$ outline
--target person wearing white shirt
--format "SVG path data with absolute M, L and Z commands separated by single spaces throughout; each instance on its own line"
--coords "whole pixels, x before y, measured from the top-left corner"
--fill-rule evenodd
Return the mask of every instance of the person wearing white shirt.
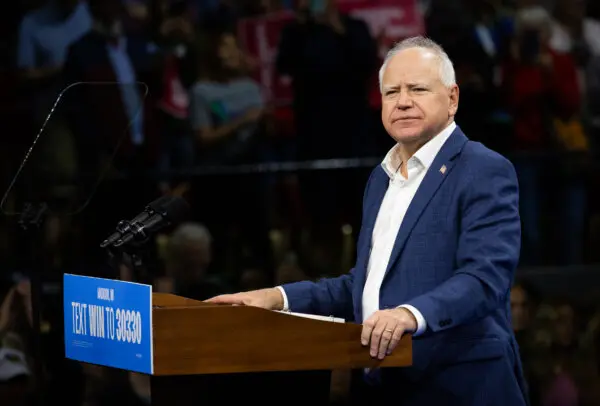
M 520 252 L 520 220 L 518 208 L 518 184 L 514 167 L 508 160 L 479 143 L 470 141 L 454 121 L 459 99 L 453 64 L 440 46 L 427 38 L 415 37 L 401 41 L 390 50 L 380 70 L 383 125 L 396 144 L 371 174 L 364 191 L 362 223 L 357 245 L 357 259 L 353 269 L 340 277 L 298 282 L 272 288 L 215 297 L 207 302 L 256 306 L 268 309 L 347 317 L 362 325 L 361 344 L 370 348 L 371 357 L 382 359 L 393 351 L 404 334 L 412 334 L 413 364 L 406 368 L 386 368 L 365 373 L 372 385 L 366 398 L 354 401 L 370 404 L 493 406 L 521 406 L 527 404 L 527 393 L 516 341 L 510 322 L 510 291 Z

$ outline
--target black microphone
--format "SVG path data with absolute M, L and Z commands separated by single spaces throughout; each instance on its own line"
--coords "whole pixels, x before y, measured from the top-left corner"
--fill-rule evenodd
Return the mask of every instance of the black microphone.
M 141 233 L 145 233 L 149 225 L 153 227 L 160 226 L 159 229 L 169 224 L 160 224 L 160 219 L 164 218 L 172 223 L 180 221 L 179 218 L 183 219 L 189 210 L 187 203 L 181 198 L 169 196 L 162 196 L 162 197 L 148 204 L 144 210 L 130 221 L 120 221 L 116 227 L 117 231 L 112 234 L 100 244 L 101 248 L 113 245 L 116 247 L 124 244 L 132 239 L 132 234 L 137 236 Z
M 106 240 L 101 243 L 101 248 L 105 248 L 105 247 L 113 244 L 121 238 L 126 233 L 130 232 L 131 228 L 131 224 L 143 221 L 145 220 L 157 211 L 162 207 L 173 197 L 170 196 L 163 196 L 148 204 L 142 213 L 138 214 L 133 220 L 129 221 L 123 220 L 119 222 L 116 228 L 117 231 L 109 236 Z

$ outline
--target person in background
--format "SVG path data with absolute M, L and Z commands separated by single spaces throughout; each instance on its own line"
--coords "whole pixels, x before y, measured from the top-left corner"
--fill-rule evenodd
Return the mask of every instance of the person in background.
M 519 178 L 521 197 L 520 201 L 524 240 L 523 259 L 525 263 L 538 264 L 543 260 L 540 217 L 545 191 L 545 178 L 551 175 L 565 177 L 565 181 L 551 184 L 553 200 L 560 196 L 561 202 L 558 208 L 564 214 L 557 217 L 563 221 L 555 233 L 561 237 L 559 252 L 566 263 L 577 263 L 581 258 L 582 239 L 584 234 L 585 208 L 586 197 L 583 177 L 578 175 L 567 177 L 563 170 L 565 162 L 576 163 L 571 157 L 571 151 L 587 148 L 587 138 L 577 130 L 569 137 L 571 127 L 564 125 L 581 113 L 581 95 L 575 62 L 570 55 L 556 52 L 549 45 L 551 18 L 543 8 L 524 8 L 516 16 L 516 36 L 511 46 L 510 54 L 503 64 L 503 75 L 502 88 L 506 97 L 508 110 L 513 114 L 514 132 L 511 149 Z M 559 165 L 549 153 L 559 153 L 561 158 Z
M 534 340 L 530 348 L 528 366 L 530 385 L 537 390 L 536 404 L 544 406 L 580 406 L 580 389 L 578 383 L 579 370 L 581 369 L 582 351 L 577 339 L 577 333 L 574 323 L 574 309 L 566 300 L 557 299 L 540 305 L 532 325 L 534 332 Z
M 289 283 L 297 282 L 308 279 L 307 275 L 301 267 L 298 262 L 297 255 L 293 252 L 289 252 L 285 257 L 282 262 L 276 270 L 275 275 L 275 284 L 280 285 Z
M 146 406 L 151 405 L 150 378 L 148 375 L 127 371 L 120 370 L 91 364 L 85 364 L 86 371 L 85 392 L 82 406 Z
M 480 141 L 490 148 L 499 152 L 505 152 L 509 143 L 505 133 L 510 131 L 510 117 L 506 112 L 499 96 L 500 74 L 500 64 L 504 59 L 510 42 L 511 28 L 506 18 L 502 17 L 498 0 L 468 0 L 468 11 L 471 16 L 470 20 L 461 38 L 460 31 L 451 56 L 455 64 L 457 72 L 457 80 L 461 87 L 461 108 L 457 114 L 457 118 L 465 132 L 478 134 Z
M 202 71 L 201 76 L 191 88 L 190 121 L 201 152 L 199 160 L 203 163 L 222 164 L 241 163 L 248 159 L 256 139 L 258 126 L 265 111 L 265 106 L 262 91 L 257 83 L 249 77 L 245 67 L 243 55 L 234 32 L 222 31 L 209 34 L 206 51 L 201 56 Z
M 339 9 L 336 0 L 308 0 L 295 2 L 296 19 L 283 28 L 276 56 L 276 67 L 279 74 L 290 79 L 293 93 L 293 112 L 296 125 L 296 159 L 300 161 L 368 156 L 376 144 L 368 135 L 370 123 L 368 91 L 378 63 L 377 44 L 367 25 L 364 21 L 342 13 Z M 334 171 L 305 171 L 300 174 L 299 181 L 302 197 L 306 204 L 309 226 L 312 230 L 311 238 L 330 242 L 348 217 L 361 212 L 352 196 L 360 195 L 357 179 L 351 173 Z M 324 229 L 323 225 L 332 223 L 336 224 L 330 228 Z
M 537 303 L 537 300 L 532 287 L 526 282 L 522 280 L 517 280 L 511 290 L 510 298 L 511 302 L 511 309 L 513 328 L 518 337 L 520 333 L 525 333 L 530 329 L 533 316 L 534 316 Z
M 514 332 L 519 348 L 519 353 L 524 365 L 524 374 L 527 381 L 530 402 L 532 406 L 539 406 L 541 401 L 540 389 L 530 365 L 536 345 L 534 341 L 536 332 L 533 325 L 533 321 L 538 303 L 538 299 L 533 288 L 525 280 L 517 280 L 513 286 L 510 293 L 511 313 L 512 324 Z
M 220 165 L 225 166 L 256 163 L 264 144 L 264 119 L 266 112 L 265 100 L 259 84 L 249 76 L 245 58 L 234 32 L 226 31 L 208 32 L 203 51 L 199 53 L 200 61 L 200 75 L 190 92 L 190 119 L 193 132 L 198 145 L 197 161 L 199 166 Z M 199 212 L 204 216 L 200 220 L 212 230 L 225 233 L 214 237 L 217 244 L 218 259 L 226 257 L 226 245 L 238 252 L 248 252 L 256 261 L 252 264 L 262 269 L 270 269 L 268 262 L 270 246 L 267 229 L 266 210 L 263 199 L 267 187 L 261 178 L 247 174 L 200 178 L 192 193 Z M 243 258 L 242 262 L 248 265 L 249 258 Z M 240 205 L 239 200 L 242 195 L 245 203 Z M 232 266 L 240 270 L 240 263 Z
M 145 167 L 156 158 L 156 147 L 155 126 L 149 113 L 146 86 L 139 83 L 155 84 L 154 72 L 156 67 L 156 48 L 151 45 L 147 38 L 125 32 L 123 25 L 124 8 L 119 0 L 87 0 L 93 19 L 93 29 L 73 44 L 68 51 L 64 72 L 64 83 L 68 85 L 84 82 L 71 90 L 79 99 L 73 101 L 79 104 L 72 109 L 78 112 L 69 118 L 78 143 L 79 160 L 82 167 L 93 173 L 98 170 L 94 165 L 105 168 L 105 160 L 110 159 L 113 166 L 119 170 L 125 169 L 135 171 Z M 112 156 L 117 145 L 119 145 L 116 155 Z
M 600 22 L 591 18 L 587 18 L 585 14 L 587 0 L 558 0 L 555 4 L 553 12 L 554 20 L 551 27 L 550 41 L 550 45 L 555 51 L 559 52 L 570 53 L 574 56 L 578 66 L 586 66 L 591 57 L 600 55 Z
M 157 55 L 156 49 L 145 36 L 135 35 L 125 31 L 123 24 L 124 8 L 120 0 L 86 0 L 93 18 L 93 29 L 69 47 L 63 74 L 63 84 L 71 85 L 63 103 L 69 103 L 62 110 L 68 114 L 68 123 L 76 141 L 79 172 L 87 175 L 81 183 L 80 194 L 90 196 L 96 180 L 108 169 L 110 174 L 126 173 L 134 176 L 144 174 L 151 168 L 156 168 L 158 152 L 156 126 L 153 111 L 155 104 L 151 98 L 156 80 Z M 103 183 L 94 193 L 99 192 L 86 208 L 97 215 L 84 218 L 85 239 L 104 234 L 104 225 L 113 223 L 115 213 L 130 213 L 136 211 L 140 205 L 150 200 L 150 195 L 156 195 L 157 180 L 144 177 L 133 183 L 127 177 L 113 180 L 109 185 Z M 96 242 L 85 242 L 86 255 L 92 256 L 98 253 Z M 123 193 L 134 197 L 120 201 L 108 197 Z
M 3 406 L 25 406 L 34 405 L 32 389 L 32 384 L 31 372 L 24 354 L 17 343 L 11 342 L 11 337 L 0 337 L 0 397 L 3 401 Z
M 23 100 L 25 111 L 21 120 L 20 137 L 14 137 L 28 149 L 33 139 L 33 135 L 38 133 L 43 124 L 47 124 L 34 152 L 35 165 L 30 165 L 25 169 L 31 173 L 23 177 L 29 185 L 26 193 L 32 195 L 22 197 L 27 200 L 42 200 L 49 201 L 51 206 L 60 200 L 67 201 L 73 198 L 73 188 L 57 186 L 62 179 L 71 179 L 77 172 L 75 139 L 58 113 L 65 105 L 60 105 L 50 120 L 46 121 L 59 96 L 66 86 L 61 79 L 70 46 L 87 34 L 92 29 L 92 17 L 86 1 L 78 0 L 47 0 L 38 3 L 42 6 L 27 13 L 21 20 L 18 32 L 16 55 L 16 66 L 19 80 L 15 81 L 19 95 L 15 98 Z M 66 221 L 61 220 L 59 226 L 62 232 L 66 227 Z M 8 119 L 13 127 L 16 119 L 12 116 Z M 15 131 L 11 126 L 11 132 Z
M 591 10 L 592 6 L 598 2 L 582 0 L 560 0 L 555 3 L 553 15 L 554 19 L 551 33 L 550 46 L 557 52 L 571 54 L 578 68 L 579 83 L 584 99 L 582 119 L 589 132 L 590 137 L 596 144 L 591 146 L 597 149 L 600 131 L 600 21 L 596 18 L 586 15 L 586 6 Z
M 19 31 L 17 57 L 17 67 L 22 70 L 23 76 L 28 79 L 43 79 L 58 75 L 64 65 L 69 46 L 86 34 L 92 27 L 92 18 L 85 1 L 77 0 L 47 0 L 44 6 L 25 15 L 21 23 Z
M 179 0 L 169 5 L 165 18 L 161 22 L 158 34 L 158 44 L 162 50 L 163 56 L 161 74 L 161 84 L 157 107 L 158 123 L 161 145 L 158 166 L 159 171 L 164 172 L 172 169 L 189 170 L 195 163 L 195 145 L 189 121 L 189 88 L 194 82 L 197 70 L 197 58 L 193 44 L 195 40 L 195 32 L 188 8 L 187 1 Z M 164 177 L 159 186 L 163 193 L 170 191 L 171 187 L 178 182 L 174 182 L 172 178 Z
M 223 285 L 212 280 L 208 274 L 208 270 L 212 260 L 212 236 L 204 225 L 196 223 L 183 223 L 174 230 L 167 244 L 165 256 L 165 277 L 156 280 L 155 284 L 159 291 L 173 293 L 188 298 L 199 300 L 204 300 L 224 291 Z
M 238 286 L 238 290 L 242 291 L 253 290 L 261 289 L 270 286 L 268 277 L 264 271 L 259 269 L 253 268 L 247 268 L 242 271 L 240 275 Z
M 12 286 L 0 304 L 0 399 L 7 401 L 9 405 L 29 406 L 33 404 L 34 396 L 33 355 L 31 292 L 29 281 L 23 281 Z
M 87 2 L 82 0 L 44 0 L 42 6 L 26 14 L 21 21 L 18 33 L 16 56 L 16 67 L 21 80 L 20 94 L 27 100 L 28 119 L 25 132 L 36 133 L 45 121 L 58 97 L 66 86 L 61 77 L 68 55 L 69 48 L 92 29 L 93 21 Z M 66 166 L 71 173 L 74 159 L 69 154 L 74 148 L 74 138 L 66 131 L 55 128 L 59 120 L 54 116 L 40 146 L 46 165 L 51 168 L 50 174 L 63 175 L 59 172 Z
M 238 19 L 241 18 L 243 2 L 238 0 L 202 0 L 203 6 L 199 9 L 200 22 L 202 29 L 208 31 L 231 31 L 236 29 Z

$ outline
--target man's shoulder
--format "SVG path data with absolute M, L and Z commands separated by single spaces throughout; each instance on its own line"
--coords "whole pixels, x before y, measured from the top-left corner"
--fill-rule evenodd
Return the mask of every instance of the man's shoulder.
M 375 180 L 380 179 L 385 179 L 389 180 L 389 177 L 383 168 L 382 163 L 383 162 L 378 162 L 371 170 L 367 183 L 370 183 Z
M 493 194 L 507 191 L 506 187 L 518 188 L 518 181 L 516 171 L 512 162 L 501 154 L 487 147 L 481 143 L 468 140 L 463 149 L 455 170 L 455 185 L 460 191 L 468 194 L 491 193 Z
M 509 170 L 513 168 L 512 162 L 500 153 L 489 148 L 479 142 L 469 140 L 466 143 L 461 153 L 461 162 L 467 167 L 475 169 L 499 169 L 503 168 Z

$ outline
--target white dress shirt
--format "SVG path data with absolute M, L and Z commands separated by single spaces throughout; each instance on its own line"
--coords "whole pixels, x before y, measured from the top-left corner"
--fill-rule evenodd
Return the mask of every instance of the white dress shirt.
M 380 308 L 379 300 L 380 289 L 397 235 L 407 210 L 425 175 L 439 151 L 455 129 L 457 125 L 453 122 L 440 133 L 434 137 L 419 149 L 408 161 L 406 165 L 408 176 L 404 177 L 399 170 L 402 162 L 399 153 L 399 145 L 394 146 L 386 155 L 381 165 L 390 179 L 388 188 L 382 201 L 377 217 L 373 233 L 366 280 L 362 298 L 363 322 Z M 419 310 L 409 305 L 400 305 L 412 313 L 417 321 L 417 331 L 413 333 L 416 336 L 423 333 L 428 325 Z M 289 309 L 288 299 L 283 288 L 279 287 L 284 299 L 284 312 Z

